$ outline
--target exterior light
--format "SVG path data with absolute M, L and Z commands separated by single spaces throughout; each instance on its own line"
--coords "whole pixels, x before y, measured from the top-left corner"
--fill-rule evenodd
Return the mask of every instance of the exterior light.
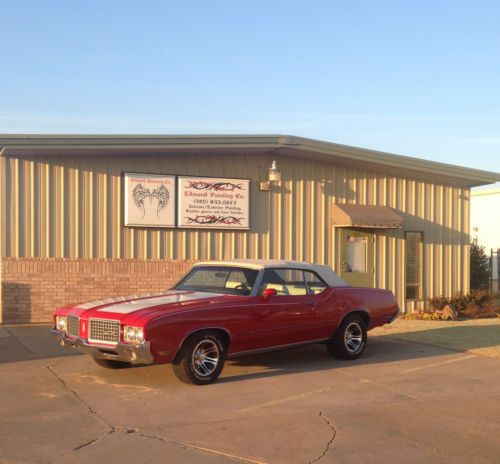
M 278 170 L 277 162 L 274 160 L 270 169 L 269 170 L 269 174 L 268 178 L 269 182 L 274 183 L 281 183 L 281 173 L 279 169 Z
M 266 181 L 260 182 L 260 190 L 265 191 L 269 191 L 272 185 L 281 185 L 281 172 L 279 169 L 275 160 L 273 160 L 271 167 L 268 172 L 268 180 Z

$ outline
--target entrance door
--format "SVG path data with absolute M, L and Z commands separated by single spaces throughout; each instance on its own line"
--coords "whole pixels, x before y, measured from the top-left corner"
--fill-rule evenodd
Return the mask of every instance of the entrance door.
M 367 230 L 339 228 L 340 240 L 340 277 L 353 286 L 362 287 L 374 287 L 374 234 Z

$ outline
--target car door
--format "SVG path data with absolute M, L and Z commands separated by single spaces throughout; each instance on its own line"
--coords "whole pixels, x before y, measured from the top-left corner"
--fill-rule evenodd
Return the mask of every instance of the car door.
M 261 348 L 293 344 L 308 341 L 314 334 L 317 323 L 315 304 L 315 296 L 309 293 L 302 270 L 298 269 L 279 268 L 265 269 L 258 293 L 261 297 L 257 299 L 253 308 L 255 315 L 255 324 L 254 341 L 255 345 Z M 262 296 L 266 289 L 274 288 L 277 293 L 264 300 Z
M 315 313 L 317 325 L 312 336 L 315 339 L 325 339 L 330 338 L 338 326 L 342 312 L 342 306 L 339 305 L 335 297 L 335 289 L 329 287 L 314 271 L 304 271 L 304 274 L 309 293 L 315 301 Z

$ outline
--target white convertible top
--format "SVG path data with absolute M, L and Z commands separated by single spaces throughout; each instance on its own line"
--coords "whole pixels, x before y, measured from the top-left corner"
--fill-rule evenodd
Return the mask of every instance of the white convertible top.
M 331 267 L 327 265 L 297 261 L 279 260 L 249 259 L 247 260 L 233 260 L 209 261 L 196 263 L 194 266 L 232 266 L 243 267 L 258 270 L 269 268 L 285 268 L 307 270 L 311 270 L 315 272 L 331 287 L 335 287 L 350 286 L 336 274 Z

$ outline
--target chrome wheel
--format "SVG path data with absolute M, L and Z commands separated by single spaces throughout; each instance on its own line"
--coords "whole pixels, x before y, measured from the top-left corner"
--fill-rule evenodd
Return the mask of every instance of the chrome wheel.
M 218 345 L 212 340 L 208 339 L 204 339 L 196 345 L 192 353 L 192 367 L 196 374 L 202 377 L 210 376 L 216 369 L 218 365 L 220 356 Z
M 345 328 L 344 339 L 344 343 L 346 348 L 350 353 L 354 354 L 359 350 L 362 345 L 363 341 L 363 331 L 360 325 L 356 322 L 352 322 Z

